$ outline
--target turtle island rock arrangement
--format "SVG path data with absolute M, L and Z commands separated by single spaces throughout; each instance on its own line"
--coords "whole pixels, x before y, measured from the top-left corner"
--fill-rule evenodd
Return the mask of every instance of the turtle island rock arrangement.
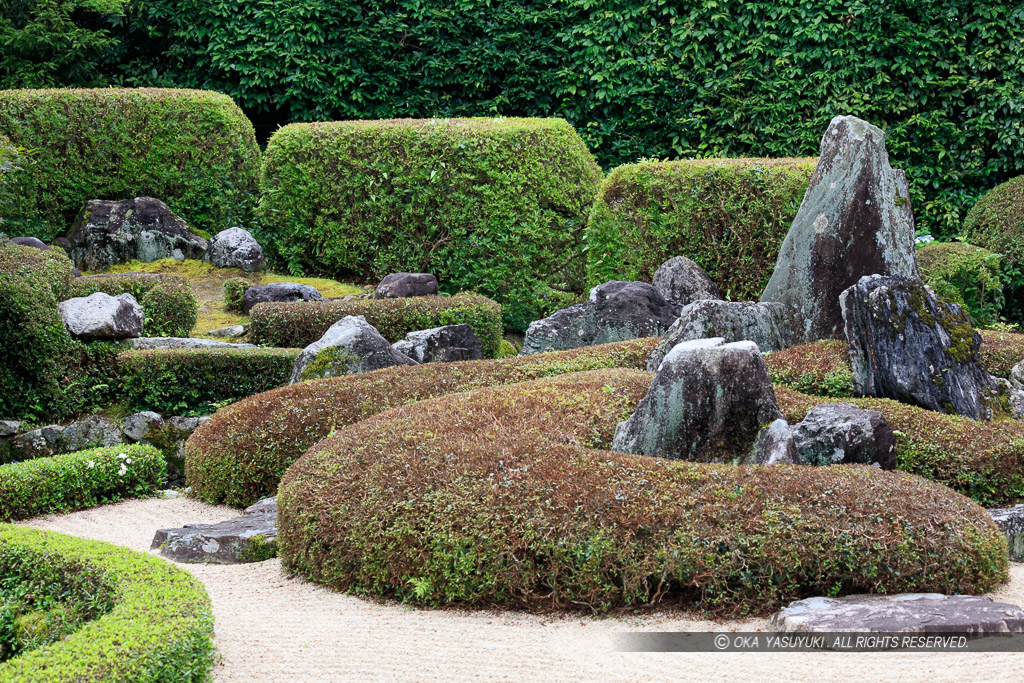
M 296 359 L 289 384 L 294 384 L 302 381 L 359 373 L 397 365 L 414 365 L 418 363 L 394 349 L 374 327 L 367 322 L 364 316 L 346 316 L 329 328 L 319 340 L 306 347 Z
M 262 561 L 277 556 L 276 497 L 264 499 L 245 509 L 240 517 L 213 524 L 196 524 L 174 529 L 161 529 L 156 532 L 150 550 L 158 550 L 160 555 L 178 562 L 189 563 L 236 564 Z

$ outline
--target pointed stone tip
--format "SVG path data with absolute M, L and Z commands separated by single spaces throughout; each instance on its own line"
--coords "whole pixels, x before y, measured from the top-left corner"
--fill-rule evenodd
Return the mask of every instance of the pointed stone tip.
M 875 138 L 884 145 L 885 133 L 879 128 L 864 120 L 852 115 L 838 115 L 831 120 L 825 135 L 822 140 L 822 150 L 826 143 L 842 136 L 852 140 L 861 141 L 869 137 Z

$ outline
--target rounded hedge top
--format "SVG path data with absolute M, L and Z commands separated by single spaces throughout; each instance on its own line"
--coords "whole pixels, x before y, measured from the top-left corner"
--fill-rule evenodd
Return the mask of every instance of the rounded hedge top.
M 962 242 L 928 243 L 917 250 L 916 255 L 922 278 L 943 301 L 964 305 L 976 325 L 990 325 L 998 321 L 1004 302 L 1003 287 L 1002 256 L 986 249 Z
M 1024 174 L 996 186 L 983 195 L 968 212 L 962 227 L 962 237 L 971 243 L 1001 254 L 1016 266 L 1024 266 Z

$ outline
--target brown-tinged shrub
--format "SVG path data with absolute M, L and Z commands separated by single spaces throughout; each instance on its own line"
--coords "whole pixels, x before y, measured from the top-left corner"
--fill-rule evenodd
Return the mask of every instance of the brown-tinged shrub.
M 1014 366 L 1024 360 L 1024 334 L 986 330 L 981 330 L 982 344 L 979 354 L 983 364 L 989 373 L 997 377 L 1008 378 Z
M 195 495 L 206 502 L 245 506 L 276 492 L 281 476 L 294 461 L 331 432 L 391 408 L 429 398 L 493 385 L 506 384 L 582 370 L 610 367 L 643 368 L 658 339 L 644 339 L 530 356 L 411 367 L 393 367 L 369 373 L 302 383 L 251 396 L 220 410 L 188 439 L 185 446 L 185 476 Z
M 730 466 L 683 462 L 607 452 L 617 422 L 628 416 L 650 385 L 649 373 L 613 368 L 451 395 L 398 408 L 345 428 L 314 447 L 285 473 L 278 498 L 279 548 L 286 568 L 315 581 L 355 593 L 390 596 L 422 605 L 512 606 L 530 609 L 583 608 L 595 611 L 672 600 L 718 615 L 765 613 L 791 600 L 810 596 L 919 591 L 974 594 L 988 589 L 1007 577 L 1006 542 L 985 511 L 969 499 L 919 477 L 867 467 Z

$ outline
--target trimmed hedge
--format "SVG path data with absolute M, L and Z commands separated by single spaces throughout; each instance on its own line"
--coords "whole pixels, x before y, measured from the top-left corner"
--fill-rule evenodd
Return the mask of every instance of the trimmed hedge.
M 650 282 L 656 269 L 669 258 L 682 254 L 699 264 L 730 300 L 758 300 L 774 269 L 780 247 L 797 212 L 817 159 L 796 159 L 716 159 L 629 164 L 613 169 L 601 186 L 587 226 L 588 276 L 591 285 L 611 280 L 640 280 Z
M 48 585 L 67 595 L 75 606 L 94 618 L 65 638 L 44 647 L 24 653 L 0 665 L 0 682 L 32 681 L 38 683 L 75 681 L 172 682 L 197 682 L 209 680 L 214 660 L 212 604 L 201 582 L 186 571 L 161 559 L 113 545 L 20 526 L 4 525 L 0 527 L 0 574 L 30 585 Z
M 240 277 L 233 277 L 224 281 L 223 286 L 224 305 L 225 309 L 229 311 L 242 312 L 242 300 L 247 289 L 254 284 L 247 279 Z
M 0 90 L 0 129 L 18 146 L 33 150 L 22 172 L 9 175 L 12 202 L 5 215 L 10 233 L 35 236 L 47 242 L 65 233 L 88 199 L 124 199 L 136 196 L 156 196 L 195 228 L 215 232 L 235 224 L 249 225 L 258 187 L 259 152 L 251 123 L 229 97 L 215 92 L 165 89 Z
M 973 205 L 963 222 L 961 235 L 966 241 L 1002 255 L 1014 266 L 1024 269 L 1024 174 L 1013 178 L 989 190 Z
M 236 400 L 285 385 L 289 380 L 294 363 L 302 349 L 272 348 L 159 349 L 126 351 L 117 356 L 117 368 L 120 396 L 133 411 L 152 410 L 163 414 L 186 415 L 206 415 L 226 401 Z
M 198 302 L 186 279 L 174 276 L 146 273 L 125 273 L 123 274 L 96 275 L 76 278 L 71 284 L 71 296 L 82 297 L 99 291 L 115 296 L 124 293 L 130 293 L 142 307 L 145 315 L 144 336 L 190 337 L 198 316 Z
M 796 598 L 867 593 L 935 592 L 978 594 L 1007 579 L 1006 542 L 984 509 L 947 488 L 908 474 L 858 466 L 817 467 L 709 465 L 608 452 L 615 428 L 649 389 L 649 373 L 617 369 L 582 373 L 442 397 L 405 406 L 349 426 L 314 447 L 285 473 L 278 497 L 279 553 L 287 570 L 332 587 L 361 594 L 393 596 L 415 604 L 589 609 L 596 611 L 671 600 L 717 615 L 764 614 Z
M 501 307 L 489 298 L 472 293 L 461 293 L 451 297 L 435 296 L 388 299 L 358 299 L 346 301 L 295 302 L 257 304 L 250 312 L 249 337 L 252 343 L 260 345 L 302 348 L 318 340 L 335 323 L 349 315 L 362 315 L 391 343 L 401 340 L 410 332 L 446 325 L 469 324 L 482 342 L 485 357 L 492 358 L 498 355 L 503 332 Z
M 542 297 L 548 288 L 582 292 L 584 279 L 582 241 L 587 215 L 601 177 L 601 170 L 575 130 L 562 119 L 499 118 L 356 121 L 288 125 L 276 131 L 267 146 L 262 171 L 261 217 L 264 227 L 259 240 L 271 257 L 287 263 L 290 272 L 312 271 L 343 279 L 355 277 L 376 280 L 393 271 L 432 272 L 444 288 L 478 291 L 502 303 L 506 323 L 519 330 L 552 310 Z
M 141 497 L 152 493 L 166 478 L 164 456 L 153 446 L 136 444 L 90 449 L 67 454 L 39 458 L 0 466 L 0 521 L 16 520 L 43 514 L 67 512 L 113 502 L 130 497 Z
M 596 368 L 619 367 L 642 369 L 659 339 L 644 339 L 536 355 L 490 360 L 394 367 L 372 372 L 293 385 L 247 398 L 218 411 L 211 420 L 200 426 L 185 443 L 185 474 L 194 495 L 204 501 L 244 507 L 276 492 L 281 476 L 294 461 L 332 431 L 406 403 L 487 386 L 514 383 L 531 379 Z
M 943 301 L 960 304 L 966 308 L 975 325 L 984 326 L 999 322 L 1004 300 L 1003 288 L 1002 257 L 998 254 L 969 244 L 957 242 L 927 244 L 917 250 L 916 255 L 922 278 Z

